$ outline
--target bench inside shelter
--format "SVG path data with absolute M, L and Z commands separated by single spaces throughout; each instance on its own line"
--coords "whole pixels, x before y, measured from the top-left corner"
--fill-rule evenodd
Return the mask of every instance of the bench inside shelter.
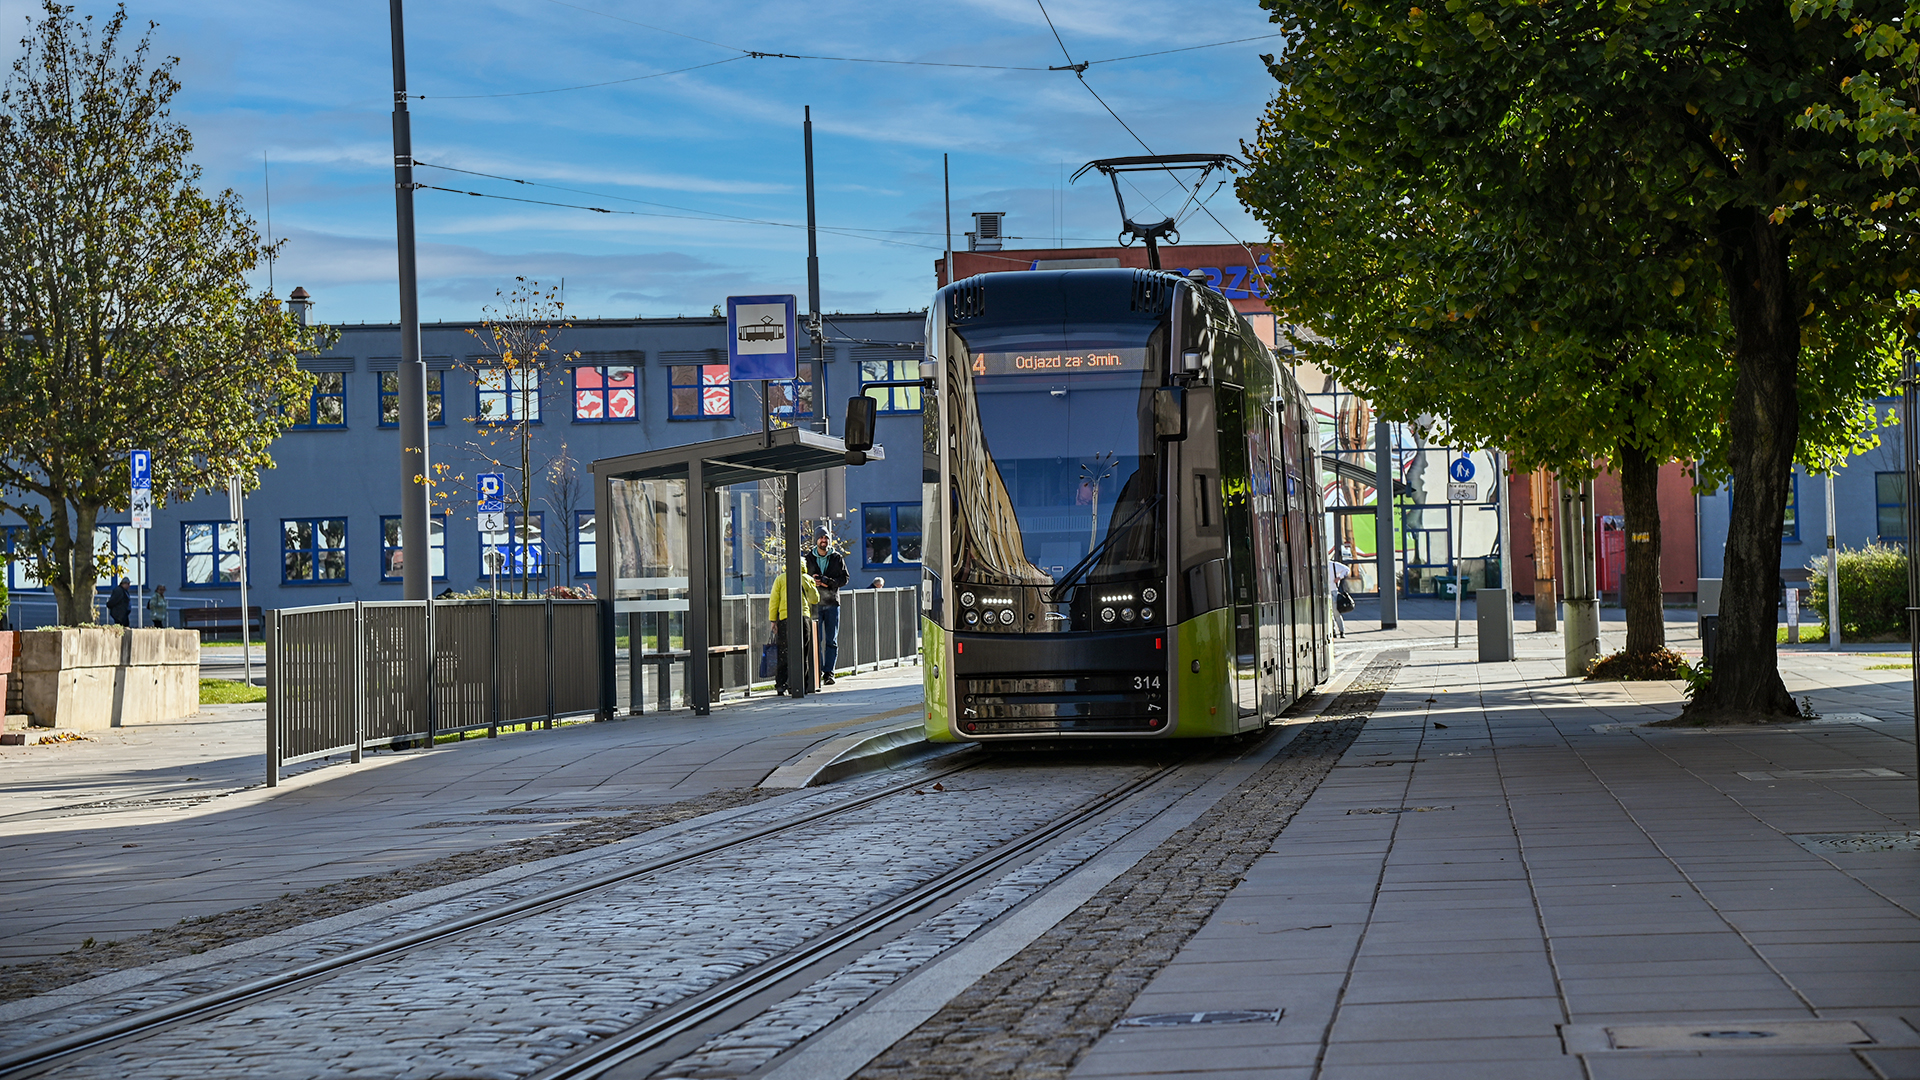
M 237 636 L 242 632 L 241 609 L 237 606 L 183 607 L 179 612 L 179 627 L 185 629 L 194 629 L 210 635 L 231 634 Z M 251 606 L 246 609 L 245 621 L 256 637 L 262 635 L 264 630 L 264 617 L 262 607 Z

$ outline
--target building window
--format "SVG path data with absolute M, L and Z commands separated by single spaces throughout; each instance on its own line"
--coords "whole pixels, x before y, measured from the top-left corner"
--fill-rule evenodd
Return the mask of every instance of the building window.
M 1907 533 L 1905 516 L 1906 500 L 1906 475 L 1902 472 L 1877 472 L 1875 476 L 1877 533 L 1882 541 L 1904 542 Z
M 731 418 L 731 385 L 728 365 L 723 364 L 711 365 L 675 365 L 669 367 L 670 393 L 670 420 Z
M 0 550 L 6 559 L 4 583 L 9 591 L 44 589 L 44 584 L 34 573 L 31 563 L 32 553 L 25 542 L 29 530 L 24 526 L 8 526 L 0 531 Z
M 546 565 L 543 533 L 544 513 L 536 512 L 525 516 L 527 526 L 523 534 L 521 527 L 523 516 L 520 512 L 509 512 L 505 515 L 506 529 L 481 532 L 481 574 L 484 579 L 492 571 L 502 578 L 521 576 L 523 569 L 530 577 L 544 577 Z
M 147 579 L 145 573 L 145 555 L 141 548 L 137 531 L 129 524 L 96 525 L 94 532 L 94 552 L 96 556 L 107 555 L 112 565 L 108 573 L 96 582 L 96 588 L 109 591 L 121 576 L 127 576 L 133 586 L 145 585 Z
M 385 428 L 398 427 L 400 419 L 399 408 L 399 385 L 397 372 L 382 372 L 379 377 L 379 426 Z M 444 404 L 444 371 L 427 371 L 426 376 L 428 422 L 430 426 L 445 426 Z
M 334 372 L 315 373 L 317 380 L 304 415 L 296 412 L 292 427 L 298 429 L 345 429 L 346 374 Z
M 232 521 L 204 521 L 182 523 L 182 543 L 184 558 L 183 587 L 214 587 L 237 586 L 241 571 L 240 526 Z
M 575 546 L 576 552 L 575 571 L 577 576 L 591 577 L 596 575 L 596 526 L 594 510 L 576 511 L 575 520 Z
M 898 359 L 894 360 L 861 361 L 860 374 L 864 394 L 878 402 L 877 411 L 883 413 L 901 413 L 918 412 L 921 407 L 920 386 L 866 388 L 866 383 L 886 381 L 918 380 L 919 372 L 917 359 Z
M 478 399 L 477 421 L 481 423 L 503 423 L 525 421 L 537 423 L 541 421 L 539 370 L 535 368 L 488 367 L 480 369 L 476 376 Z
M 789 419 L 812 416 L 814 411 L 814 387 L 812 363 L 804 360 L 796 365 L 797 378 L 793 380 L 773 381 L 768 384 L 769 400 L 769 413 L 772 417 Z
M 347 520 L 339 518 L 283 519 L 281 523 L 283 580 L 284 584 L 338 584 L 347 582 Z
M 402 517 L 396 516 L 381 516 L 382 543 L 381 562 L 381 580 L 386 581 L 402 581 L 404 573 L 404 559 L 402 533 Z M 435 514 L 428 517 L 430 573 L 433 580 L 442 581 L 447 579 L 445 559 L 445 537 L 447 514 Z
M 1784 542 L 1799 542 L 1797 514 L 1797 497 L 1798 473 L 1790 475 L 1783 522 L 1782 537 Z
M 863 504 L 862 513 L 863 548 L 866 568 L 917 566 L 921 556 L 921 502 Z
M 574 369 L 574 406 L 573 417 L 576 422 L 617 422 L 637 420 L 637 388 L 636 369 L 630 366 L 581 366 Z

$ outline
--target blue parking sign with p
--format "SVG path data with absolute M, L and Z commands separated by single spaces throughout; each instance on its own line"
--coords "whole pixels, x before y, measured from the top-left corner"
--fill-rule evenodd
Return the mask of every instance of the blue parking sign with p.
M 504 474 L 494 473 L 478 474 L 479 494 L 479 511 L 484 512 L 505 512 L 504 480 Z
M 131 486 L 136 489 L 151 487 L 151 452 L 144 450 L 132 450 L 130 456 Z

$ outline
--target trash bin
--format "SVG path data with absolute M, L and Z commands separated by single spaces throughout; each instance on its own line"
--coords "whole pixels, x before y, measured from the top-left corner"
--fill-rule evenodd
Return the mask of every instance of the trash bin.
M 1708 668 L 1713 666 L 1717 650 L 1717 641 L 1719 614 L 1700 616 L 1700 623 L 1703 659 Z
M 1438 596 L 1442 598 L 1453 598 L 1457 595 L 1459 578 L 1449 575 L 1437 575 L 1434 579 Z

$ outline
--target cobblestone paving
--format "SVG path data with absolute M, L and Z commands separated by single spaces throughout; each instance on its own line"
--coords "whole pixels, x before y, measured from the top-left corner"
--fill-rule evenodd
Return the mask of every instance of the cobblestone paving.
M 925 1080 L 992 1077 L 1044 1080 L 1064 1079 L 1075 1060 L 1121 1017 L 1144 986 L 1204 922 L 1260 854 L 1264 853 L 1353 741 L 1391 683 L 1406 654 L 1398 651 L 1377 656 L 1333 705 L 1268 764 L 1191 825 L 1175 834 L 1077 911 L 950 1002 L 941 1011 L 856 1073 L 857 1080 Z
M 295 893 L 274 901 L 198 918 L 92 949 L 76 950 L 40 961 L 0 969 L 0 1002 L 35 996 L 106 972 L 134 968 L 251 939 L 505 868 L 610 844 L 667 825 L 762 800 L 777 793 L 755 789 L 738 789 L 621 815 L 600 815 L 585 821 L 574 820 L 556 833 L 444 856 L 390 873 L 359 877 Z M 551 811 L 516 808 L 500 814 L 547 813 Z
M 501 927 L 483 929 L 341 973 L 323 982 L 71 1063 L 46 1074 L 61 1077 L 420 1077 L 513 1077 L 525 1075 L 594 1040 L 792 948 L 1149 770 L 1141 763 L 1109 763 L 1069 772 L 1001 761 L 964 775 L 965 783 L 930 797 L 896 796 L 801 830 L 748 843 L 682 867 L 607 887 Z M 456 913 L 429 908 L 389 922 L 388 934 L 439 921 Z M 946 827 L 953 819 L 975 822 L 969 830 Z

